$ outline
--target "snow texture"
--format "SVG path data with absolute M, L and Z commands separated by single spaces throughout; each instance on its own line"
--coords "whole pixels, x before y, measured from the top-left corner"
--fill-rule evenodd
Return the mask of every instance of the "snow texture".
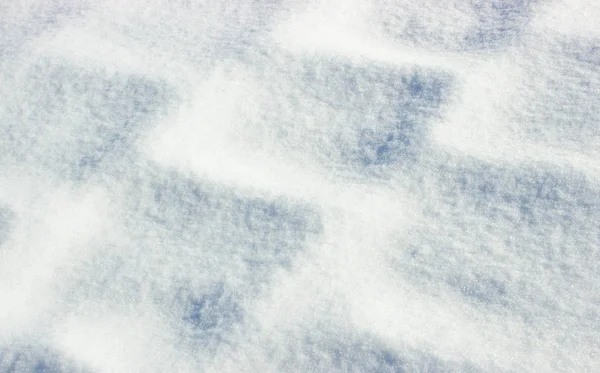
M 291 0 L 190 1 L 186 0 L 4 0 L 0 6 L 0 373 L 299 372 L 599 372 L 600 366 L 600 2 L 589 0 Z

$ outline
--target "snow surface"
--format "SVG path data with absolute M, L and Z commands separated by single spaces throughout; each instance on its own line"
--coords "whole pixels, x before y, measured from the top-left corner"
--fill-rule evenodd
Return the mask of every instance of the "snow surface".
M 470 0 L 304 0 L 300 1 L 76 0 L 0 1 L 0 372 L 221 372 L 599 372 L 600 368 L 600 10 L 598 1 Z

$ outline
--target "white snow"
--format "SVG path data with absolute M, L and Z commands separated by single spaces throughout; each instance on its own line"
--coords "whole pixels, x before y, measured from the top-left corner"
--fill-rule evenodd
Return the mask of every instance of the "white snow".
M 599 8 L 594 1 L 438 1 L 366 0 L 193 2 L 181 0 L 105 1 L 93 2 L 59 1 L 5 2 L 0 9 L 0 372 L 252 372 L 590 372 L 600 370 L 600 126 L 596 97 L 600 95 Z

